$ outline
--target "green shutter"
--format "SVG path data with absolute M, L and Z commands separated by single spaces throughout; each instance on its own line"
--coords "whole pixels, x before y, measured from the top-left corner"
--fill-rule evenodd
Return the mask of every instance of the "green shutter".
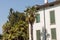
M 37 40 L 41 40 L 40 34 L 40 30 L 37 30 L 36 33 L 36 38 Z
M 51 31 L 52 40 L 54 40 L 52 39 L 56 40 L 56 28 L 52 28 Z
M 55 12 L 54 11 L 50 11 L 50 22 L 51 24 L 55 24 Z
M 40 14 L 36 14 L 36 23 L 39 23 L 40 21 Z

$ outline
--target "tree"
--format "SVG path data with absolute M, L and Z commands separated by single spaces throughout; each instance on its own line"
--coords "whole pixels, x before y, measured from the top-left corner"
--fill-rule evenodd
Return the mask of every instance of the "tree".
M 34 6 L 32 7 L 27 8 L 26 12 L 25 10 L 27 16 L 26 19 L 29 24 L 30 22 L 31 28 L 31 40 L 33 40 L 33 26 L 35 19 L 35 12 L 37 11 L 35 7 Z
M 16 12 L 12 12 L 12 9 L 10 9 L 10 15 L 8 16 L 8 20 L 3 26 L 3 40 L 25 40 L 29 37 L 27 36 L 28 34 L 27 32 L 28 24 L 25 19 L 26 17 L 24 13 L 21 13 L 17 11 Z

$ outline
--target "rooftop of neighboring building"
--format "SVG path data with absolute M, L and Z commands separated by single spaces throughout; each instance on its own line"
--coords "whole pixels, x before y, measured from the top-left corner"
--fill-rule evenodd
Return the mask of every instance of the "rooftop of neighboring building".
M 53 1 L 55 2 L 46 3 L 42 5 L 35 5 L 35 6 L 37 10 L 49 7 L 54 6 L 60 4 L 60 1 Z

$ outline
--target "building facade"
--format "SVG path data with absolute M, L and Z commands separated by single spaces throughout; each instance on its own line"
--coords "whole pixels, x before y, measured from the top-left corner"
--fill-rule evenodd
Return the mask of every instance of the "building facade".
M 36 12 L 36 17 L 33 27 L 33 40 L 44 40 L 45 36 L 44 38 L 45 33 L 44 29 L 46 29 L 46 40 L 60 40 L 60 1 L 55 1 L 53 2 L 44 4 L 44 5 L 37 6 L 37 9 L 40 11 Z M 31 27 L 30 29 L 31 26 L 29 24 L 29 40 L 31 40 Z

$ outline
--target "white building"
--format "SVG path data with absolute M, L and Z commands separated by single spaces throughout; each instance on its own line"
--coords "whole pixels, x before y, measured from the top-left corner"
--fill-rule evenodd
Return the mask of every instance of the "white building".
M 46 28 L 46 39 L 49 40 L 60 40 L 60 1 L 56 0 L 58 1 L 50 2 L 52 3 L 47 3 L 47 2 L 46 0 L 44 5 L 40 5 L 35 8 L 38 10 L 39 10 L 36 14 L 36 19 L 33 26 L 33 40 L 43 40 L 44 36 L 43 38 L 44 34 L 43 36 L 44 32 L 43 33 L 44 30 L 42 29 Z M 29 40 L 31 40 L 31 26 L 29 26 Z

